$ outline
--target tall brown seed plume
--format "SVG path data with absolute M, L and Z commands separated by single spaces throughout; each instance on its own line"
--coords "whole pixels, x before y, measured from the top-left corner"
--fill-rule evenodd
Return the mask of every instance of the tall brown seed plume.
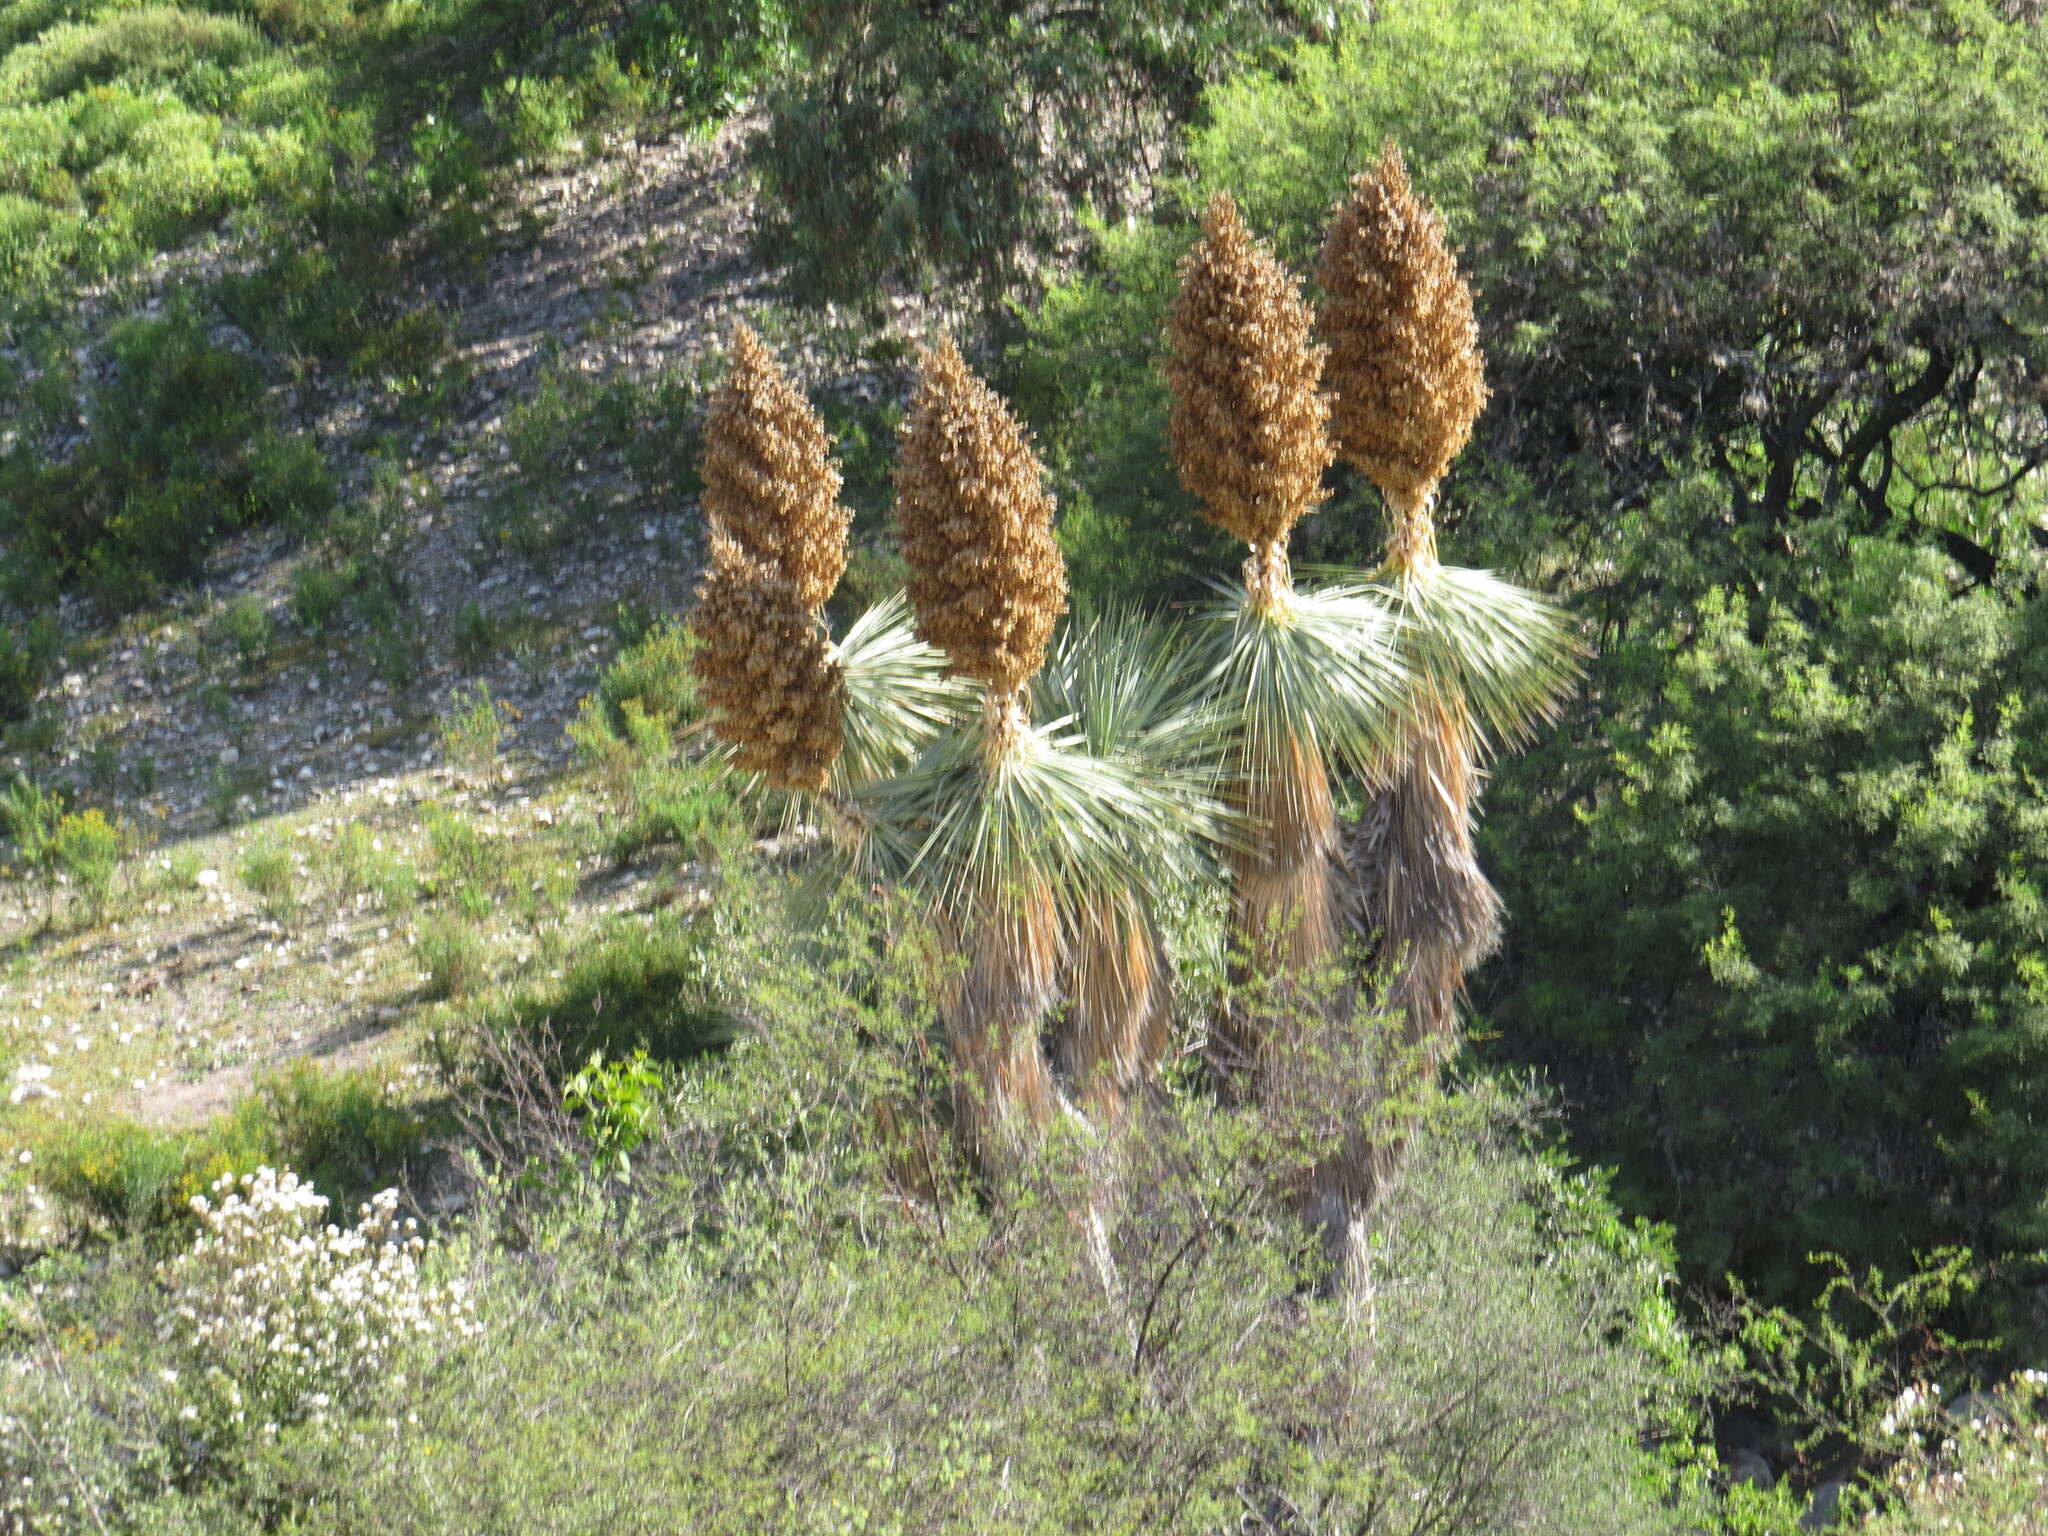
M 1205 518 L 1252 546 L 1247 585 L 1287 590 L 1285 545 L 1293 526 L 1322 500 L 1321 477 L 1334 456 L 1328 433 L 1330 405 L 1319 389 L 1325 353 L 1311 341 L 1311 316 L 1290 273 L 1249 234 L 1230 195 L 1220 192 L 1211 199 L 1203 219 L 1203 234 L 1179 264 L 1180 288 L 1168 314 L 1166 375 L 1172 390 L 1170 448 L 1182 482 L 1201 502 Z
M 900 544 L 911 570 L 909 593 L 921 639 L 947 653 L 952 673 L 982 679 L 1005 710 L 1040 667 L 1057 620 L 1066 610 L 1066 574 L 1051 528 L 1054 505 L 1027 436 L 992 389 L 974 376 L 949 338 L 921 355 L 919 381 L 903 427 L 895 477 Z
M 1325 294 L 1319 323 L 1330 350 L 1324 377 L 1334 396 L 1333 425 L 1340 455 L 1382 490 L 1390 511 L 1389 560 L 1399 570 L 1435 558 L 1427 500 L 1464 444 L 1487 398 L 1470 288 L 1459 274 L 1440 215 L 1413 193 L 1399 148 L 1389 139 L 1376 172 L 1355 176 L 1350 196 L 1337 208 L 1323 247 L 1316 277 Z
M 692 662 L 715 734 L 735 748 L 739 767 L 761 773 L 777 787 L 795 790 L 822 790 L 841 747 L 846 688 L 843 668 L 794 586 L 729 540 L 716 539 L 712 563 L 701 580 L 689 626 L 701 644 Z
M 803 608 L 815 613 L 828 601 L 844 570 L 850 513 L 836 501 L 843 481 L 829 454 L 829 440 L 819 416 L 784 374 L 753 331 L 741 323 L 732 332 L 730 373 L 711 398 L 704 427 L 702 502 L 714 528 L 753 559 L 774 569 L 792 585 Z

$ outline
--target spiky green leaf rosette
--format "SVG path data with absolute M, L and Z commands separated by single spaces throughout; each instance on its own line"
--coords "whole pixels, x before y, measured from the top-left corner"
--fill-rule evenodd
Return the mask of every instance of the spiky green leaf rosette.
M 947 676 L 945 655 L 916 636 L 914 618 L 904 593 L 898 592 L 869 608 L 854 621 L 837 647 L 846 685 L 842 752 L 831 783 L 835 792 L 846 795 L 907 765 L 974 704 L 974 689 L 966 680 Z

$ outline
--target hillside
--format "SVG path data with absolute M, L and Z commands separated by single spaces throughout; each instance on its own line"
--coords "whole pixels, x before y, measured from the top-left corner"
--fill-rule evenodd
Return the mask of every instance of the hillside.
M 0 0 L 0 1413 L 0 1532 L 471 1531 L 2024 1531 L 2041 1505 L 2048 827 L 2048 25 L 2029 7 L 1428 0 L 1329 16 L 1290 6 L 818 7 Z

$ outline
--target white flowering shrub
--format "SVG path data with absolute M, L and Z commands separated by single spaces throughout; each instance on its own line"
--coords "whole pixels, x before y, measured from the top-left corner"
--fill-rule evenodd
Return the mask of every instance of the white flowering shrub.
M 1900 1394 L 1884 1424 L 1907 1435 L 1907 1451 L 1892 1471 L 1889 1501 L 1865 1528 L 1873 1536 L 2001 1536 L 2048 1530 L 2048 1424 L 2042 1413 L 2048 1405 L 2048 1373 L 2026 1369 L 1980 1402 L 1976 1412 L 1962 1415 L 1942 1409 L 1938 1393 L 1923 1387 L 1910 1387 Z
M 178 1413 L 203 1444 L 252 1434 L 269 1436 L 288 1423 L 324 1419 L 333 1408 L 360 1403 L 378 1386 L 403 1387 L 405 1364 L 423 1347 L 435 1351 L 478 1333 L 470 1298 L 460 1278 L 435 1283 L 423 1267 L 429 1248 L 412 1221 L 396 1217 L 397 1191 L 387 1190 L 359 1208 L 357 1224 L 347 1229 L 321 1221 L 329 1201 L 291 1172 L 263 1168 L 248 1176 L 224 1178 L 192 1203 L 201 1227 L 190 1249 L 165 1264 L 161 1275 L 171 1292 L 160 1335 L 174 1363 L 163 1368 L 165 1381 L 183 1401 Z

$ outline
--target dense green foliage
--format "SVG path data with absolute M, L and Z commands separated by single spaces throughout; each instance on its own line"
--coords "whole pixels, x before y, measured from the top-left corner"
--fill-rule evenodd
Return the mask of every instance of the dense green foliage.
M 1446 217 L 1476 286 L 1494 401 L 1445 492 L 1446 558 L 1508 564 L 1566 589 L 1599 648 L 1585 695 L 1554 743 L 1501 769 L 1489 794 L 1491 848 L 1511 914 L 1508 953 L 1480 987 L 1491 1054 L 1553 1071 L 1587 1148 L 1622 1165 L 1627 1195 L 1680 1225 L 1682 1249 L 1703 1279 L 1734 1263 L 1785 1282 L 1814 1245 L 1893 1261 L 1909 1246 L 1947 1238 L 2001 1250 L 2037 1243 L 2043 956 L 2039 587 L 2048 429 L 2048 33 L 1991 5 L 1821 8 L 1784 1 L 1679 9 L 1612 0 L 1496 6 L 1437 1 L 1390 6 L 1341 48 L 1303 50 L 1280 76 L 1245 76 L 1217 90 L 1194 144 L 1198 194 L 1224 186 L 1303 269 L 1342 184 L 1392 134 Z M 1223 569 L 1170 476 L 1152 360 L 1171 268 L 1189 229 L 1104 230 L 1101 273 L 1058 290 L 1029 322 L 1013 368 L 1067 491 L 1066 538 L 1084 589 L 1177 594 Z M 1326 553 L 1371 559 L 1372 495 L 1347 482 L 1314 523 Z
M 438 417 L 464 379 L 442 314 L 407 303 L 409 262 L 475 263 L 491 246 L 496 171 L 652 117 L 698 124 L 725 112 L 783 50 L 776 10 L 747 0 L 711 7 L 536 6 L 521 0 L 436 0 L 432 5 L 327 0 L 142 6 L 12 0 L 0 6 L 0 342 L 0 533 L 9 599 L 37 606 L 78 588 L 118 612 L 192 579 L 221 536 L 280 516 L 312 528 L 333 498 L 312 437 L 286 429 L 265 397 L 269 386 L 327 367 L 374 385 L 381 414 Z M 237 258 L 220 271 L 168 269 L 169 305 L 147 305 L 118 280 L 203 235 Z M 20 657 L 0 654 L 0 711 L 18 712 Z M 90 319 L 70 308 L 82 282 L 116 280 Z M 642 476 L 675 478 L 679 468 L 657 455 Z
M 43 1147 L 44 1176 L 52 1193 L 88 1222 L 114 1233 L 156 1240 L 169 1228 L 181 1242 L 192 1215 L 188 1202 L 224 1174 L 268 1163 L 298 1169 L 345 1209 L 404 1175 L 426 1143 L 427 1124 L 419 1114 L 390 1100 L 382 1080 L 365 1072 L 328 1072 L 302 1062 L 261 1078 L 231 1112 L 203 1126 L 173 1131 L 116 1119 L 87 1124 Z
M 2048 1242 L 2038 1105 L 2048 1085 L 2048 804 L 2048 605 L 1978 590 L 1958 594 L 1936 553 L 1878 541 L 1844 541 L 1792 593 L 1755 596 L 1721 587 L 1640 610 L 1642 622 L 1606 646 L 1601 720 L 1540 748 L 1495 788 L 1494 848 L 1517 914 L 1510 955 L 1484 993 L 1508 1055 L 1545 1064 L 1574 1096 L 1588 1146 L 1623 1167 L 1626 1189 L 1650 1208 L 1684 1216 L 1692 1259 L 1710 1276 L 1728 1269 L 1780 1287 L 1796 1281 L 1808 1250 L 1837 1248 L 1895 1265 L 1916 1247 L 1958 1241 L 1996 1252 Z
M 250 357 L 213 342 L 196 314 L 183 310 L 160 319 L 136 318 L 117 326 L 106 347 L 111 379 L 90 394 L 92 415 L 80 440 L 76 374 L 55 361 L 37 376 L 10 444 L 0 448 L 0 541 L 9 549 L 4 595 L 22 603 L 49 601 L 63 586 L 82 586 L 115 611 L 149 600 L 165 586 L 191 579 L 218 539 L 248 526 L 281 519 L 308 525 L 326 513 L 334 501 L 328 468 L 311 439 L 279 432 L 264 399 L 264 372 Z
M 1176 128 L 1197 110 L 1203 86 L 1266 48 L 1315 28 L 1312 6 L 1212 0 L 1166 8 L 1124 0 L 1084 7 L 991 0 L 946 7 L 942 19 L 923 6 L 832 2 L 794 8 L 802 66 L 778 80 L 754 155 L 771 202 L 760 233 L 760 249 L 806 296 L 873 305 L 887 280 L 969 282 L 992 294 L 1029 273 L 1070 226 L 1073 207 L 1084 202 L 1112 211 L 1143 206 L 1177 158 Z
M 190 1366 L 157 1326 L 149 1254 L 120 1248 L 93 1278 L 54 1258 L 10 1304 L 9 1349 L 38 1368 L 6 1374 L 0 1397 L 0 1500 L 38 1447 L 39 1530 L 254 1531 L 287 1500 L 298 1531 L 976 1531 L 1286 1531 L 1295 1509 L 1359 1532 L 1410 1531 L 1419 1515 L 1450 1530 L 1670 1532 L 1692 1504 L 1660 1501 L 1662 1476 L 1635 1436 L 1679 1425 L 1698 1379 L 1676 1328 L 1660 1236 L 1617 1220 L 1597 1185 L 1529 1153 L 1514 1111 L 1486 1093 L 1445 1106 L 1377 1248 L 1377 1330 L 1365 1337 L 1317 1287 L 1322 1262 L 1281 1193 L 1311 1146 L 1289 1127 L 1188 1096 L 1160 1106 L 1145 1135 L 1113 1150 L 1059 1137 L 988 1206 L 960 1186 L 940 1147 L 936 1198 L 908 1203 L 880 1105 L 923 1115 L 933 1100 L 917 959 L 880 959 L 867 924 L 851 909 L 823 947 L 762 932 L 726 945 L 744 1039 L 681 1075 L 634 1146 L 630 1184 L 606 1177 L 604 1141 L 574 1097 L 535 1093 L 496 1121 L 474 1234 L 520 1233 L 516 1247 L 479 1242 L 448 1255 L 477 1289 L 482 1334 L 453 1348 L 431 1331 L 376 1341 L 382 1370 L 347 1396 L 295 1404 L 274 1392 L 271 1427 L 186 1420 Z M 1086 1205 L 1102 1214 L 1103 1246 L 1071 1214 Z

